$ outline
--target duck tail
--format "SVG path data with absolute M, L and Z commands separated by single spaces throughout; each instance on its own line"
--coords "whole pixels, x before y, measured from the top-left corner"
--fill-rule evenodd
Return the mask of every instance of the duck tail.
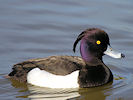
M 28 62 L 25 62 L 19 63 L 13 66 L 12 70 L 13 71 L 8 74 L 9 78 L 14 79 L 12 80 L 16 80 L 20 82 L 27 82 L 27 73 L 34 68 L 35 68 L 35 64 L 32 62 L 26 61 Z
M 20 82 L 27 82 L 27 77 L 26 79 L 28 71 L 29 70 L 26 70 L 22 67 L 24 66 L 18 65 L 14 65 L 12 69 L 12 70 L 13 71 L 8 74 L 9 78 L 14 79 L 12 80 L 16 80 Z

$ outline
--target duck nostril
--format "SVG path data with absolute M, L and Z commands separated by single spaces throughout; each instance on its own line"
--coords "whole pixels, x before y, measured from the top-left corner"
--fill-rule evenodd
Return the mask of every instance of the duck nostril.
M 121 57 L 124 58 L 126 56 L 123 54 L 121 54 Z

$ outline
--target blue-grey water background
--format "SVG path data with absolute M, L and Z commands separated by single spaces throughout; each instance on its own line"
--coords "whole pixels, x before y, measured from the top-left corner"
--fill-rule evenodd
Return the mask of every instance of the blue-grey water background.
M 92 100 L 133 100 L 133 52 L 133 0 L 0 0 L 0 96 L 1 100 L 26 100 L 30 99 L 37 100 Z M 91 27 L 95 27 L 100 28 L 106 31 L 109 35 L 111 44 L 114 49 L 124 53 L 127 56 L 123 59 L 113 59 L 107 56 L 104 57 L 104 61 L 112 71 L 115 78 L 112 84 L 111 83 L 101 87 L 85 89 L 55 89 L 41 88 L 25 84 L 20 84 L 16 82 L 4 78 L 4 75 L 8 74 L 11 70 L 13 64 L 33 58 L 40 58 L 49 56 L 54 55 L 71 55 L 80 56 L 78 47 L 75 55 L 72 50 L 73 43 L 78 35 L 80 33 L 87 28 Z

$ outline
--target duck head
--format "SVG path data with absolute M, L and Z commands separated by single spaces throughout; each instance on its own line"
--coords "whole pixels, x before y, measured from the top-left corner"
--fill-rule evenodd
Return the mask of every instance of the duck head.
M 110 56 L 114 58 L 120 58 L 124 57 L 124 54 L 117 52 L 116 52 L 111 48 L 110 44 L 109 37 L 106 32 L 100 29 L 96 28 L 89 28 L 91 29 L 87 29 L 80 34 L 75 42 L 73 46 L 73 51 L 75 52 L 76 47 L 77 43 L 81 40 L 80 48 L 80 52 L 82 57 L 84 61 L 89 62 L 94 61 L 94 59 L 98 59 L 102 61 L 102 56 L 105 55 L 105 54 Z

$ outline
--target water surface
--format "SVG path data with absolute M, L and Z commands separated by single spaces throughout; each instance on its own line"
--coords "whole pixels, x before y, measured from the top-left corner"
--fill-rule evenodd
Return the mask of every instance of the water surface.
M 133 98 L 133 63 L 133 27 L 132 29 L 133 23 L 133 1 L 131 0 L 84 0 L 49 0 L 31 0 L 33 1 L 25 0 L 0 0 L 0 65 L 0 98 L 3 100 L 25 100 L 29 99 L 36 100 L 67 100 L 65 99 L 74 100 L 132 100 Z M 91 27 L 96 27 L 100 28 L 104 30 L 109 34 L 112 47 L 126 55 L 126 59 L 113 59 L 109 57 L 105 56 L 104 61 L 112 71 L 114 76 L 114 82 L 103 86 L 95 88 L 83 89 L 57 89 L 41 88 L 34 86 L 25 84 L 21 84 L 15 81 L 6 79 L 3 76 L 9 73 L 13 64 L 23 61 L 28 59 L 35 58 L 45 57 L 53 55 L 71 55 L 80 56 L 79 48 L 75 54 L 72 51 L 72 47 L 73 43 L 80 32 L 81 32 L 85 29 Z

